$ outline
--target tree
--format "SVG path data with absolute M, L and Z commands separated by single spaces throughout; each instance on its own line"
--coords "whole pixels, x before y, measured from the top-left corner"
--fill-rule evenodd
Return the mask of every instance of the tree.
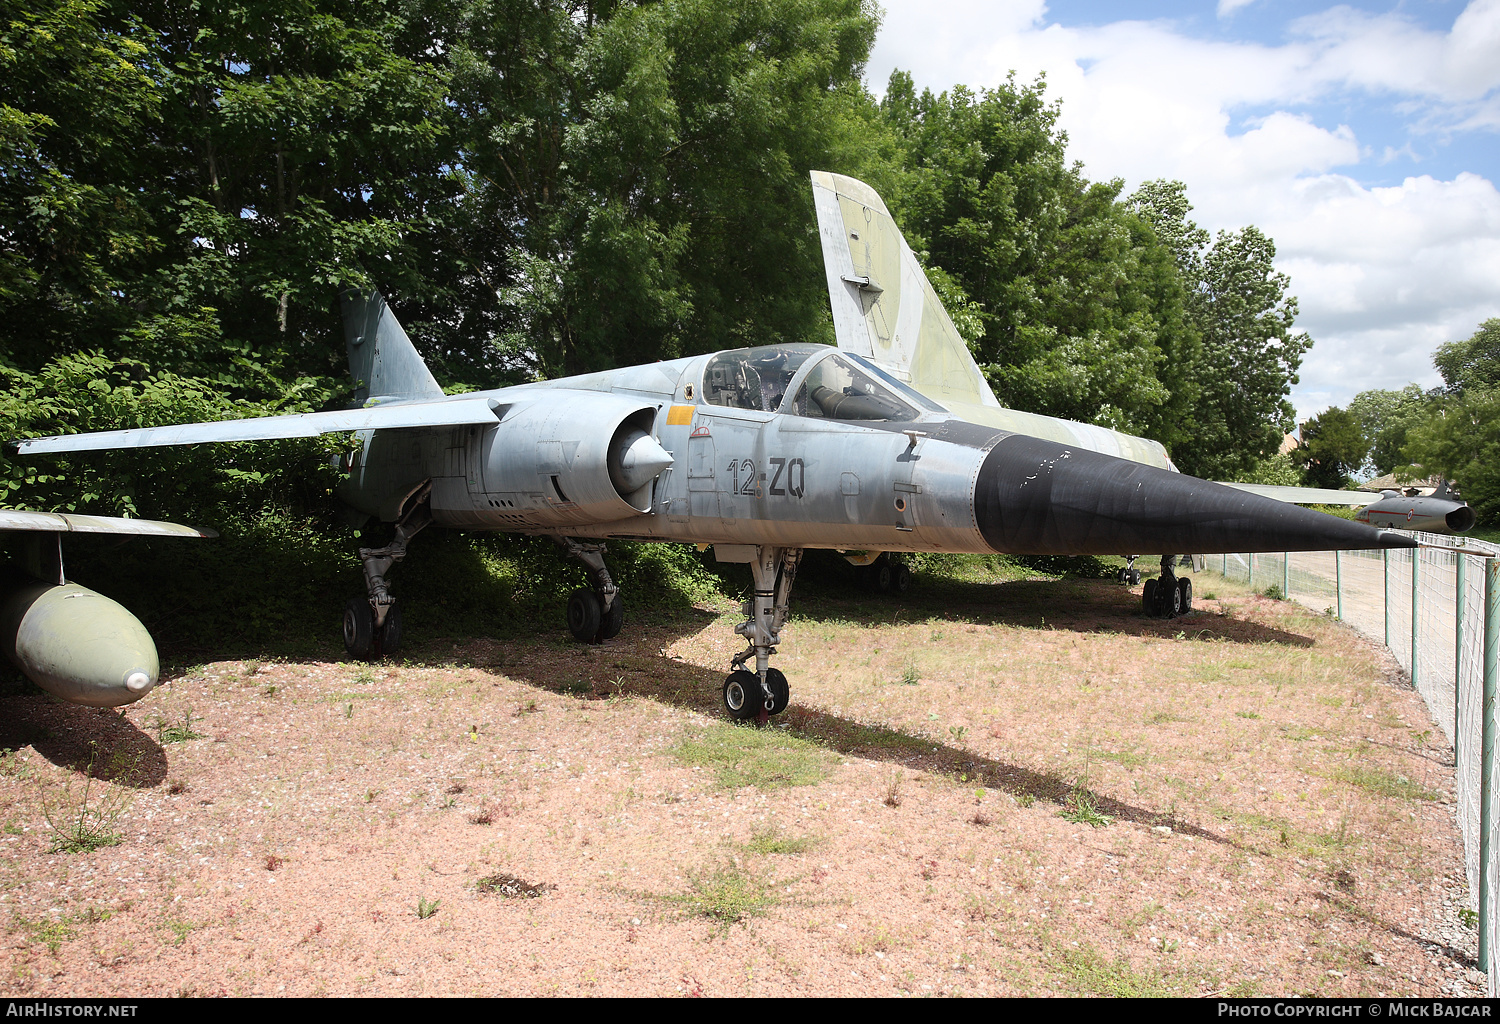
M 1400 391 L 1374 390 L 1359 393 L 1349 404 L 1348 411 L 1358 419 L 1370 448 L 1367 465 L 1374 475 L 1388 474 L 1409 462 L 1403 452 L 1410 429 L 1428 419 L 1438 396 L 1425 393 L 1415 384 L 1409 384 Z
M 1178 182 L 1148 181 L 1129 200 L 1171 252 L 1186 293 L 1183 335 L 1169 380 L 1178 399 L 1172 406 L 1175 422 L 1167 426 L 1174 459 L 1185 472 L 1216 479 L 1243 479 L 1274 454 L 1294 422 L 1294 411 L 1287 399 L 1311 339 L 1292 330 L 1297 310 L 1296 299 L 1286 294 L 1290 279 L 1274 270 L 1275 243 L 1253 226 L 1234 232 L 1220 232 L 1211 242 L 1208 233 L 1189 220 L 1185 186 Z
M 1170 395 L 1158 375 L 1179 326 L 1169 308 L 1182 297 L 1160 273 L 1171 261 L 1147 225 L 1118 202 L 1122 182 L 1089 183 L 1078 166 L 1066 163 L 1066 136 L 1056 128 L 1059 107 L 1046 101 L 1044 80 L 1025 87 L 1011 79 L 995 89 L 916 94 L 910 75 L 897 71 L 891 78 L 879 112 L 899 167 L 885 184 L 887 202 L 913 248 L 981 311 L 982 333 L 971 342 L 974 353 L 1001 402 L 1017 407 L 1143 433 L 1152 429 Z
M 1443 377 L 1447 394 L 1456 394 L 1479 390 L 1493 391 L 1500 387 L 1500 318 L 1493 318 L 1484 322 L 1472 337 L 1463 341 L 1445 343 L 1438 348 L 1433 360 L 1435 366 Z
M 1427 403 L 1428 417 L 1408 429 L 1404 453 L 1415 472 L 1437 473 L 1456 481 L 1482 524 L 1489 525 L 1500 521 L 1500 318 L 1485 321 L 1470 339 L 1444 344 L 1437 349 L 1433 362 L 1445 380 L 1444 394 Z
M 1332 407 L 1301 425 L 1302 442 L 1293 454 L 1303 471 L 1303 483 L 1310 487 L 1340 489 L 1350 486 L 1352 474 L 1364 463 L 1369 451 L 1369 444 L 1359 419 L 1347 410 Z

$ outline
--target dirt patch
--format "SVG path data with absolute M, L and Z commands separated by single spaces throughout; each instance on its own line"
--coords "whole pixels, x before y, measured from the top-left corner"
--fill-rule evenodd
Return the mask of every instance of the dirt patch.
M 1416 694 L 1392 681 L 1378 650 L 1335 622 L 1218 582 L 1195 615 L 1165 623 L 1140 617 L 1137 593 L 1105 581 L 931 584 L 895 604 L 813 590 L 788 629 L 777 663 L 792 680 L 793 705 L 766 737 L 725 725 L 718 707 L 734 619 L 705 611 L 673 622 L 633 624 L 607 645 L 578 647 L 552 622 L 527 642 L 433 641 L 408 665 L 223 662 L 197 666 L 123 714 L 67 707 L 30 695 L 0 700 L 0 923 L 9 928 L 4 986 L 15 995 L 1005 994 L 1479 994 L 1452 803 L 1452 759 Z M 94 807 L 114 843 L 57 853 L 69 817 Z

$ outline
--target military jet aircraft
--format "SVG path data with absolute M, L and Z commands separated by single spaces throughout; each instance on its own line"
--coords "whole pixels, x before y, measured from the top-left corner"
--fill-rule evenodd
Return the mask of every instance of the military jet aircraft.
M 1384 489 L 1377 495 L 1367 492 L 1232 483 L 1228 486 L 1284 501 L 1306 504 L 1340 505 L 1360 508 L 1354 520 L 1380 527 L 1443 534 L 1463 534 L 1476 525 L 1476 513 L 1444 481 L 1431 495 L 1405 494 L 1393 489 Z
M 387 577 L 417 533 L 429 525 L 550 536 L 589 571 L 591 586 L 569 595 L 567 627 L 583 643 L 609 639 L 623 628 L 625 600 L 606 569 L 604 541 L 614 538 L 711 544 L 719 561 L 749 563 L 754 591 L 735 630 L 747 647 L 733 658 L 721 694 L 730 717 L 767 719 L 789 704 L 789 681 L 769 663 L 780 641 L 799 562 L 804 549 L 1163 556 L 1162 574 L 1144 598 L 1148 611 L 1168 614 L 1191 604 L 1190 586 L 1171 572 L 1176 554 L 1413 547 L 1414 539 L 1178 474 L 1159 444 L 1096 427 L 1001 408 L 877 194 L 856 180 L 814 171 L 815 196 L 838 347 L 792 344 L 745 348 L 478 393 L 446 397 L 382 298 L 344 295 L 345 337 L 351 373 L 368 388 L 363 407 L 348 410 L 20 440 L 15 447 L 26 454 L 355 433 L 360 443 L 341 466 L 347 475 L 338 493 L 354 509 L 394 525 L 389 545 L 360 550 L 367 586 L 343 610 L 345 648 L 357 659 L 393 653 L 401 642 L 401 613 Z

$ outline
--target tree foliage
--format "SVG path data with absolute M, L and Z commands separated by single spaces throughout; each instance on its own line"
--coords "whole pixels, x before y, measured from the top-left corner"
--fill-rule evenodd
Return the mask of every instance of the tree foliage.
M 1471 338 L 1439 346 L 1433 362 L 1445 380 L 1444 394 L 1426 403 L 1427 416 L 1407 430 L 1404 454 L 1412 464 L 1411 472 L 1437 473 L 1458 482 L 1466 500 L 1473 506 L 1480 522 L 1489 525 L 1500 521 L 1500 318 L 1485 321 Z
M 864 177 L 884 195 L 1002 401 L 1161 438 L 1183 470 L 1217 477 L 1247 472 L 1272 452 L 1291 419 L 1285 398 L 1306 345 L 1270 240 L 1252 227 L 1211 238 L 1193 223 L 1183 184 L 1150 181 L 1130 197 L 1071 162 L 1043 82 L 922 94 L 898 71 L 879 102 L 859 82 L 877 26 L 870 0 L 313 0 L 183 3 L 176 0 L 0 0 L 0 361 L 8 386 L 0 417 L 11 435 L 303 410 L 347 401 L 336 293 L 344 286 L 382 288 L 441 381 L 453 388 L 491 386 L 748 344 L 832 339 L 807 172 L 820 167 Z M 186 518 L 274 504 L 332 517 L 318 445 L 281 445 L 278 468 L 250 469 L 250 449 L 236 447 L 0 463 L 5 502 Z
M 1361 420 L 1348 410 L 1332 407 L 1301 425 L 1301 443 L 1293 454 L 1302 469 L 1303 483 L 1310 488 L 1344 489 L 1353 483 L 1352 477 L 1365 462 L 1370 448 Z

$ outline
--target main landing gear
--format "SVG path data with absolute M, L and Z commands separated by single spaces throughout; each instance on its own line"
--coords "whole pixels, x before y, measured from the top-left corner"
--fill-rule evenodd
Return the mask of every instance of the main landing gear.
M 581 588 L 570 593 L 566 614 L 568 628 L 574 638 L 583 643 L 597 643 L 613 638 L 621 631 L 624 620 L 623 600 L 604 563 L 605 545 L 601 543 L 582 543 L 567 537 L 553 536 L 554 541 L 566 550 L 569 556 L 584 565 L 589 574 L 592 588 Z
M 1177 578 L 1171 569 L 1179 556 L 1162 556 L 1161 575 L 1158 579 L 1148 579 L 1143 589 L 1142 600 L 1144 614 L 1151 618 L 1170 618 L 1190 613 L 1192 609 L 1192 582 L 1188 577 Z
M 754 584 L 753 598 L 742 607 L 747 620 L 735 627 L 736 633 L 746 638 L 749 647 L 731 660 L 732 671 L 723 684 L 724 705 L 730 717 L 737 720 L 757 719 L 761 725 L 787 708 L 789 701 L 789 685 L 783 672 L 769 667 L 769 659 L 780 642 L 779 633 L 789 614 L 789 596 L 802 555 L 801 549 L 757 547 L 755 560 L 751 562 Z M 756 664 L 755 671 L 746 670 L 745 665 L 753 656 Z
M 893 554 L 887 552 L 881 554 L 874 562 L 862 569 L 867 585 L 882 594 L 903 595 L 909 591 L 912 583 L 912 574 L 910 568 Z
M 1131 586 L 1139 584 L 1141 580 L 1141 572 L 1133 566 L 1138 556 L 1134 555 L 1126 555 L 1127 565 L 1119 570 L 1117 574 L 1117 580 L 1122 584 Z
M 428 500 L 431 488 L 430 482 L 412 497 L 406 510 L 397 521 L 394 539 L 388 546 L 378 549 L 361 548 L 359 552 L 367 585 L 367 596 L 351 597 L 346 604 L 343 620 L 343 634 L 346 651 L 356 660 L 375 660 L 398 653 L 402 633 L 400 605 L 390 593 L 387 577 L 395 563 L 403 559 L 412 538 L 433 521 Z

